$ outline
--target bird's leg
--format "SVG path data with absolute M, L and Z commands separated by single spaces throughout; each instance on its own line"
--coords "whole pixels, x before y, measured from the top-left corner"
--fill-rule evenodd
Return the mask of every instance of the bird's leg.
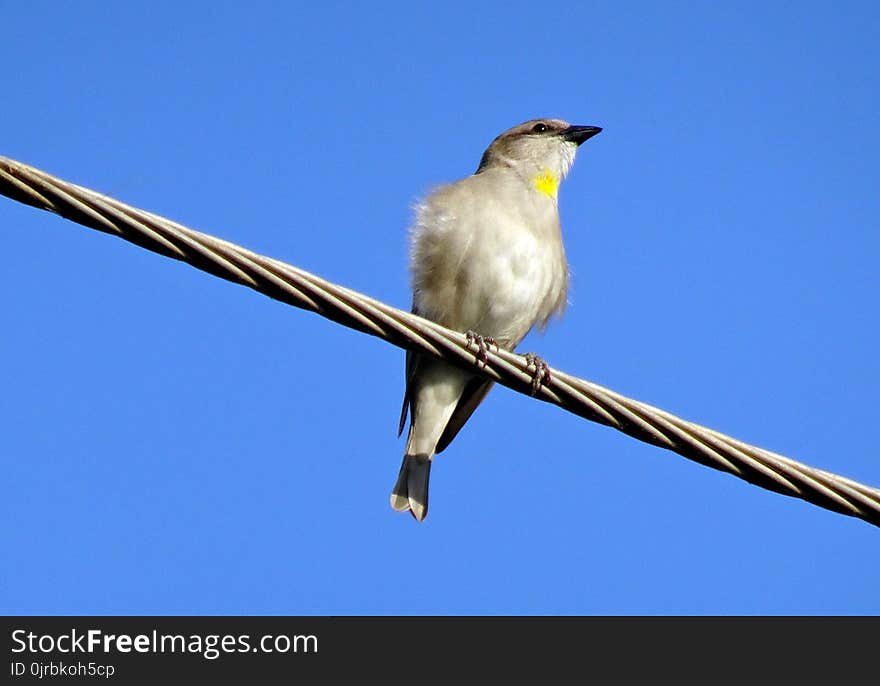
M 528 368 L 534 367 L 534 371 L 531 386 L 531 395 L 534 396 L 540 391 L 543 386 L 549 384 L 551 380 L 551 376 L 550 369 L 546 362 L 535 353 L 527 353 L 524 355 Z
M 496 339 L 489 337 L 485 337 L 471 330 L 469 330 L 465 333 L 469 347 L 472 345 L 476 346 L 476 364 L 485 366 L 488 361 L 488 351 L 490 347 L 498 351 L 498 345 Z

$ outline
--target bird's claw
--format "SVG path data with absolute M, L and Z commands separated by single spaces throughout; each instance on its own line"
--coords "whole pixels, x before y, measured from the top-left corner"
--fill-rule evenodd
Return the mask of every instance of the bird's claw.
M 498 347 L 497 341 L 493 338 L 489 337 L 485 337 L 477 333 L 472 330 L 468 330 L 465 335 L 467 339 L 468 347 L 476 346 L 475 361 L 478 366 L 485 366 L 488 361 L 488 353 L 490 347 L 497 351 Z
M 532 353 L 526 353 L 524 357 L 527 363 L 527 368 L 534 368 L 531 385 L 531 395 L 536 396 L 543 386 L 548 385 L 551 381 L 551 376 L 550 369 L 546 362 L 536 354 Z

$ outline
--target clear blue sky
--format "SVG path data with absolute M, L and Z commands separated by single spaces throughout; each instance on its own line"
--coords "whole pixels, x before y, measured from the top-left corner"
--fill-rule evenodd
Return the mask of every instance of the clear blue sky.
M 17 3 L 2 1 L 0 153 L 283 260 L 403 308 L 409 305 L 406 233 L 411 203 L 434 184 L 472 173 L 486 144 L 501 130 L 535 116 L 556 116 L 606 129 L 585 145 L 559 196 L 573 278 L 567 318 L 523 343 L 555 366 L 745 440 L 869 484 L 880 485 L 878 442 L 880 190 L 880 12 L 874 3 L 501 3 L 417 5 L 181 3 Z M 880 531 L 860 521 L 769 492 L 498 387 L 432 471 L 431 514 L 422 526 L 388 508 L 403 446 L 395 435 L 403 377 L 403 351 L 108 236 L 1 198 L 3 334 L 0 338 L 1 611 L 7 613 L 266 614 L 880 613 Z

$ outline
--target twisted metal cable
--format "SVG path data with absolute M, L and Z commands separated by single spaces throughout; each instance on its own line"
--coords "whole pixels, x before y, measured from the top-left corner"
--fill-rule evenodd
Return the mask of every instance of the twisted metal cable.
M 20 202 L 43 209 L 102 232 L 113 234 L 147 249 L 190 264 L 211 274 L 249 287 L 282 302 L 317 313 L 336 322 L 383 339 L 399 347 L 423 352 L 462 366 L 517 391 L 532 395 L 532 372 L 525 357 L 502 350 L 491 350 L 487 364 L 475 368 L 475 353 L 465 335 L 327 281 L 281 261 L 259 255 L 234 244 L 188 228 L 157 215 L 124 204 L 112 198 L 62 180 L 20 162 L 0 157 L 0 193 Z M 759 486 L 880 526 L 880 490 L 807 465 L 740 441 L 579 378 L 551 368 L 550 379 L 535 396 L 582 417 L 614 428 L 635 438 L 672 451 L 707 466 L 724 471 Z

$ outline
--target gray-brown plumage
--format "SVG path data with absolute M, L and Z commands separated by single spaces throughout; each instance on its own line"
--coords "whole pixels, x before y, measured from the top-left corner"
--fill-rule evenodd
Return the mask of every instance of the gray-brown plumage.
M 411 233 L 411 266 L 414 313 L 453 329 L 493 338 L 499 347 L 512 351 L 533 326 L 545 326 L 554 314 L 561 314 L 565 307 L 569 274 L 561 234 L 557 203 L 557 189 L 573 163 L 578 146 L 601 130 L 596 127 L 572 126 L 559 119 L 540 119 L 523 123 L 497 136 L 483 155 L 476 174 L 436 189 L 418 205 Z M 443 361 L 407 352 L 405 393 L 399 428 L 402 433 L 409 412 L 410 424 L 404 458 L 391 498 L 391 505 L 397 511 L 410 511 L 419 522 L 427 516 L 429 475 L 433 457 L 448 446 L 491 388 L 491 382 Z

